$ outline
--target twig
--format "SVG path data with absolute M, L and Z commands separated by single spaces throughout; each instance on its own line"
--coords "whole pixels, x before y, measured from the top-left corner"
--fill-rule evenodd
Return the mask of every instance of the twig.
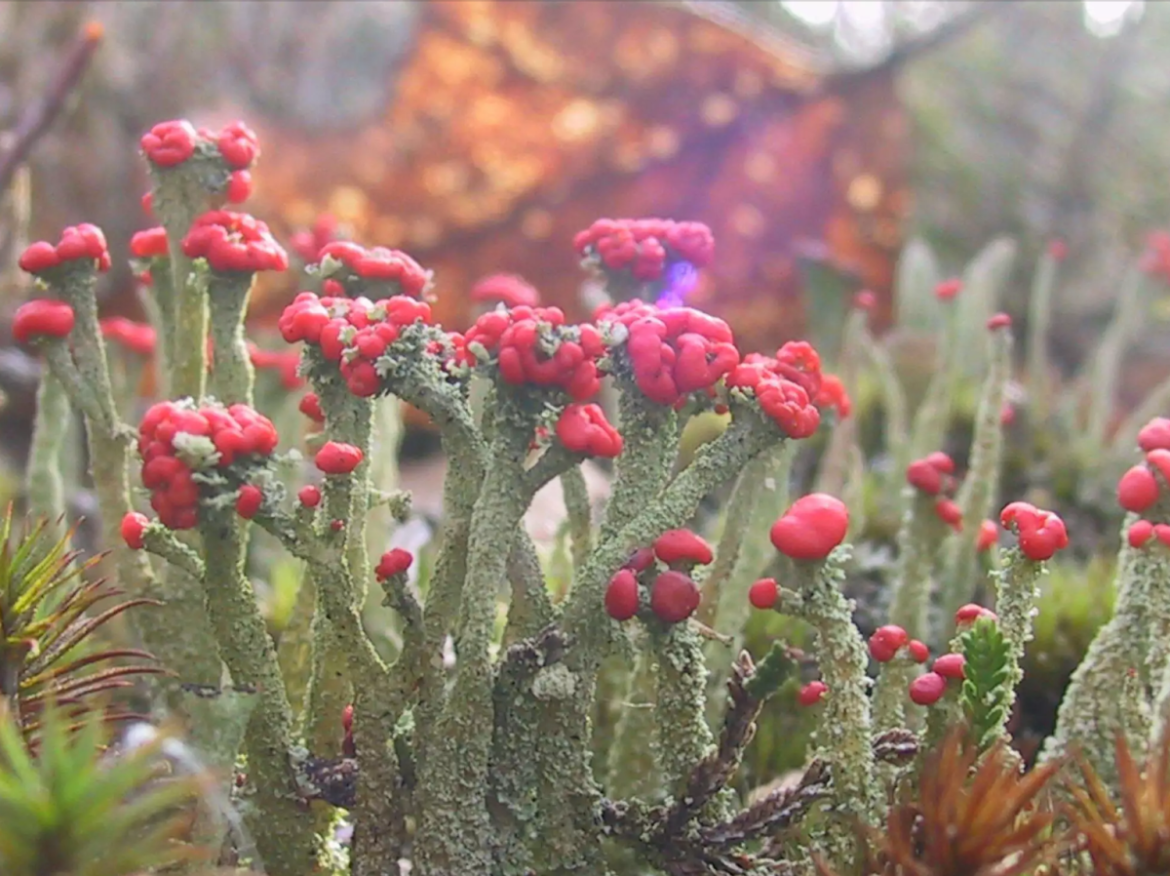
M 99 22 L 91 21 L 85 26 L 81 38 L 70 48 L 62 66 L 46 94 L 23 114 L 13 134 L 14 142 L 0 157 L 0 192 L 5 191 L 19 167 L 28 156 L 36 142 L 45 134 L 62 110 L 68 97 L 82 78 L 97 47 L 103 36 L 103 29 Z

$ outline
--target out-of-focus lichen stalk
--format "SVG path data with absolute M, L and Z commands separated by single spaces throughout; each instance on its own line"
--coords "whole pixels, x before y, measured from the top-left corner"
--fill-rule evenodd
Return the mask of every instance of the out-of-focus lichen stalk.
M 918 726 L 918 715 L 911 712 L 908 716 L 906 708 L 908 701 L 907 693 L 909 684 L 919 673 L 919 667 L 902 653 L 881 665 L 871 700 L 874 732 L 879 734 L 895 728 L 904 727 L 914 728 Z
M 170 707 L 185 717 L 193 743 L 217 766 L 233 763 L 235 756 L 233 733 L 221 733 L 221 726 L 228 726 L 216 701 L 199 698 L 184 692 L 183 684 L 216 689 L 222 681 L 222 667 L 199 583 L 177 567 L 170 567 L 162 579 L 156 578 L 146 554 L 127 548 L 119 530 L 123 516 L 133 509 L 130 499 L 129 452 L 133 433 L 117 419 L 94 290 L 95 278 L 92 269 L 68 268 L 51 286 L 75 311 L 75 327 L 70 339 L 73 353 L 71 361 L 64 345 L 59 346 L 60 357 L 49 357 L 50 366 L 59 378 L 66 367 L 74 375 L 73 388 L 86 395 L 71 399 L 86 415 L 86 431 L 91 469 L 102 474 L 93 480 L 101 521 L 103 542 L 112 552 L 119 584 L 135 595 L 163 603 L 144 615 L 131 615 L 138 635 L 151 653 L 177 676 L 160 680 Z
M 658 662 L 656 654 L 645 641 L 640 649 L 633 669 L 627 676 L 628 683 L 622 698 L 622 710 L 608 754 L 606 792 L 613 799 L 626 799 L 637 797 L 646 800 L 655 800 L 659 795 L 662 785 L 657 752 L 659 748 L 656 719 Z
M 44 519 L 52 534 L 52 541 L 56 541 L 63 531 L 65 510 L 64 484 L 61 471 L 62 467 L 63 444 L 70 432 L 71 406 L 64 386 L 47 369 L 42 374 L 36 397 L 36 409 L 26 475 L 26 493 L 29 513 L 34 517 Z
M 909 486 L 903 488 L 905 513 L 898 535 L 898 559 L 889 615 L 890 622 L 904 628 L 911 638 L 927 638 L 929 631 L 928 621 L 936 563 L 947 529 L 935 512 L 935 498 Z
M 745 628 L 751 608 L 747 595 L 748 589 L 761 573 L 774 553 L 769 537 L 769 527 L 788 505 L 790 473 L 796 442 L 787 441 L 767 450 L 743 469 L 731 500 L 724 528 L 725 537 L 739 542 L 731 571 L 716 578 L 727 549 L 723 537 L 718 547 L 715 564 L 704 584 L 700 618 L 709 626 L 732 638 L 731 646 L 712 638 L 705 646 L 706 662 L 709 669 L 707 719 L 711 727 L 719 727 L 727 694 L 726 682 L 732 665 L 731 656 L 742 650 Z M 737 524 L 740 532 L 729 532 L 736 503 L 752 504 L 751 512 Z M 754 494 L 749 503 L 746 496 L 738 496 L 741 490 Z
M 794 564 L 800 580 L 800 616 L 812 624 L 817 636 L 817 655 L 822 678 L 828 688 L 816 737 L 818 755 L 828 763 L 832 772 L 834 801 L 841 810 L 853 813 L 865 824 L 876 824 L 881 814 L 882 796 L 876 773 L 872 744 L 872 727 L 867 673 L 868 659 L 865 644 L 852 619 L 852 604 L 840 591 L 850 553 L 848 547 L 838 547 L 824 562 L 812 564 Z M 823 842 L 831 860 L 839 865 L 851 862 L 856 842 L 854 831 L 837 823 L 826 826 Z
M 1003 434 L 1002 415 L 1012 364 L 1012 335 L 1007 326 L 991 330 L 990 334 L 989 371 L 985 379 L 976 416 L 967 474 L 959 491 L 956 500 L 962 513 L 962 529 L 952 534 L 946 544 L 943 566 L 941 605 L 941 617 L 946 627 L 941 638 L 948 637 L 953 630 L 954 611 L 971 599 L 974 592 L 977 568 L 977 531 L 982 521 L 990 515 L 993 508 L 1003 455 Z
M 581 466 L 575 466 L 561 475 L 560 479 L 568 520 L 574 570 L 582 567 L 592 547 L 592 511 L 588 488 Z
M 909 437 L 909 416 L 906 395 L 886 347 L 866 329 L 859 333 L 858 341 L 865 358 L 872 368 L 879 384 L 884 405 L 885 423 L 884 437 L 886 450 L 893 455 L 892 473 L 895 478 L 900 478 L 911 459 L 912 447 Z
M 210 307 L 210 334 L 213 350 L 212 366 L 209 382 L 210 394 L 225 405 L 241 403 L 251 406 L 253 402 L 254 373 L 244 331 L 244 318 L 254 274 L 238 272 L 222 272 L 207 270 L 203 278 Z
M 1141 328 L 1146 300 L 1144 273 L 1135 265 L 1129 268 L 1118 292 L 1116 311 L 1094 354 L 1089 373 L 1089 410 L 1084 438 L 1086 452 L 1096 451 L 1103 447 L 1116 401 L 1118 384 L 1123 362 L 1137 331 Z
M 1109 456 L 1114 460 L 1129 460 L 1135 448 L 1140 430 L 1153 418 L 1163 416 L 1170 407 L 1170 375 L 1155 386 L 1135 410 L 1125 418 L 1115 432 L 1111 442 Z
M 1047 247 L 1038 263 L 1031 289 L 1028 312 L 1028 394 L 1030 411 L 1035 422 L 1042 424 L 1047 422 L 1051 410 L 1050 399 L 1051 364 L 1048 349 L 1053 303 L 1059 265 L 1059 261 Z
M 944 445 L 952 414 L 955 393 L 961 374 L 957 351 L 957 340 L 959 333 L 957 316 L 953 310 L 948 310 L 946 325 L 938 337 L 935 372 L 928 386 L 926 393 L 914 415 L 910 438 L 910 453 L 907 461 L 923 457 Z
M 190 397 L 198 401 L 204 395 L 207 367 L 205 339 L 208 335 L 209 311 L 206 290 L 195 280 L 192 263 L 182 251 L 182 242 L 197 216 L 206 210 L 209 203 L 208 189 L 200 174 L 202 161 L 194 160 L 174 168 L 160 168 L 151 164 L 152 186 L 152 209 L 167 232 L 172 291 L 174 295 L 173 317 L 174 324 L 169 334 L 173 341 L 169 391 L 173 397 Z
M 1071 678 L 1059 708 L 1054 733 L 1046 741 L 1040 759 L 1042 763 L 1062 756 L 1075 744 L 1109 788 L 1117 786 L 1114 741 L 1120 733 L 1139 757 L 1151 730 L 1151 715 L 1145 692 L 1148 677 L 1146 671 L 1149 648 L 1149 610 L 1151 587 L 1164 587 L 1165 578 L 1150 578 L 1151 566 L 1150 557 L 1152 546 L 1133 548 L 1127 542 L 1126 533 L 1138 516 L 1129 513 L 1122 528 L 1122 547 L 1118 558 L 1117 591 L 1113 617 L 1101 627 Z
M 813 492 L 842 495 L 848 478 L 851 460 L 857 445 L 857 419 L 851 416 L 841 417 L 839 411 L 832 428 L 827 448 L 822 457 Z M 867 330 L 868 313 L 864 309 L 856 308 L 850 312 L 843 334 L 837 375 L 846 389 L 855 390 L 857 383 L 858 360 L 862 352 L 861 338 Z

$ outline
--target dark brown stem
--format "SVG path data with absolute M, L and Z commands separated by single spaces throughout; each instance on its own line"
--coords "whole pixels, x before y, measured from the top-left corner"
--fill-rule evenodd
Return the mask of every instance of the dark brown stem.
M 44 95 L 24 112 L 13 133 L 14 140 L 7 150 L 0 154 L 0 192 L 6 191 L 17 170 L 27 157 L 38 140 L 45 134 L 62 111 L 68 97 L 80 81 L 102 37 L 102 27 L 94 21 L 84 27 L 83 35 L 71 46 L 57 75 Z

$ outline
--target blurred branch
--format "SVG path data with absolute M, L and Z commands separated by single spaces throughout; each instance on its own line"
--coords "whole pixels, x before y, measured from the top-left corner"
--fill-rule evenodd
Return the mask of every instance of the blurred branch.
M 87 24 L 80 39 L 70 48 L 56 77 L 43 97 L 23 113 L 12 135 L 12 142 L 0 156 L 0 193 L 6 190 L 17 170 L 28 156 L 36 142 L 46 133 L 63 108 L 68 97 L 82 77 L 103 35 L 102 26 L 95 21 Z
M 978 2 L 966 11 L 957 14 L 921 36 L 906 40 L 896 47 L 881 61 L 861 68 L 840 70 L 827 76 L 821 87 L 821 93 L 842 93 L 877 76 L 894 73 L 911 61 L 940 48 L 970 32 L 974 27 L 999 14 L 1014 15 L 1011 5 L 997 2 Z

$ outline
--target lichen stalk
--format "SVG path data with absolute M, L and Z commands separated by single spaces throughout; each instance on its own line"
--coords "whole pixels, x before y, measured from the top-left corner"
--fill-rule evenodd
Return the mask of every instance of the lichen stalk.
M 200 526 L 207 569 L 204 581 L 207 608 L 223 657 L 236 686 L 255 689 L 257 702 L 244 739 L 253 803 L 245 817 L 270 876 L 301 876 L 313 866 L 315 851 L 312 812 L 298 801 L 297 781 L 289 760 L 293 720 L 273 646 L 251 585 L 243 571 L 244 552 L 238 522 L 233 508 L 204 508 Z
M 941 613 L 944 621 L 953 620 L 954 612 L 973 597 L 977 562 L 977 528 L 993 509 L 1003 454 L 1003 436 L 1002 413 L 1012 366 L 1012 335 L 1006 326 L 990 332 L 989 370 L 984 382 L 975 421 L 967 475 L 955 499 L 962 513 L 962 529 L 950 536 L 945 551 Z M 953 624 L 942 632 L 947 636 L 953 629 Z
M 646 400 L 635 386 L 623 386 L 619 396 L 619 427 L 624 440 L 623 451 L 617 462 L 614 481 L 601 524 L 599 543 L 611 540 L 634 516 L 650 497 L 656 495 L 666 482 L 675 459 L 680 432 L 675 412 L 670 408 L 656 405 Z
M 1075 744 L 1108 787 L 1117 787 L 1114 741 L 1121 734 L 1139 757 L 1152 727 L 1150 707 L 1146 697 L 1145 667 L 1148 650 L 1148 635 L 1150 590 L 1154 583 L 1146 573 L 1147 549 L 1132 548 L 1124 535 L 1137 517 L 1130 513 L 1122 527 L 1122 547 L 1118 558 L 1117 595 L 1112 618 L 1101 627 L 1074 673 L 1059 707 L 1054 733 L 1046 740 L 1040 759 L 1041 764 L 1062 756 Z
M 890 622 L 903 627 L 912 638 L 927 638 L 929 631 L 929 614 L 936 561 L 946 533 L 946 526 L 938 517 L 934 510 L 935 498 L 908 486 L 903 489 L 905 507 L 903 522 L 898 534 L 898 559 L 889 614 Z M 936 638 L 945 642 L 945 633 Z
M 704 599 L 715 602 L 715 613 L 708 625 L 733 638 L 730 648 L 714 638 L 705 647 L 707 663 L 710 672 L 708 687 L 708 724 L 713 727 L 720 725 L 727 696 L 727 682 L 732 664 L 728 657 L 742 649 L 745 628 L 751 609 L 747 596 L 748 588 L 759 576 L 775 552 L 768 535 L 770 525 L 788 505 L 791 467 L 797 446 L 796 442 L 788 441 L 766 451 L 746 466 L 741 477 L 752 479 L 760 485 L 754 513 L 746 529 L 732 572 L 713 595 L 704 594 Z M 723 554 L 720 546 L 716 564 Z
M 1051 366 L 1048 348 L 1054 296 L 1058 271 L 1059 261 L 1047 248 L 1039 262 L 1032 283 L 1028 312 L 1028 383 L 1030 407 L 1037 423 L 1046 423 L 1050 410 L 1050 393 Z
M 560 478 L 569 526 L 573 563 L 575 570 L 582 567 L 592 547 L 592 510 L 587 484 L 580 466 L 576 466 L 564 473 Z
M 1009 678 L 1006 686 L 1010 691 L 1009 704 L 1015 700 L 1015 689 L 1024 676 L 1021 664 L 1027 643 L 1033 638 L 1039 579 L 1048 572 L 1046 563 L 1030 560 L 1017 548 L 1013 548 L 1006 553 L 1004 565 L 995 577 L 996 593 L 995 607 L 1001 632 L 1011 648 L 1008 664 Z
M 1118 383 L 1123 361 L 1129 350 L 1131 341 L 1141 324 L 1145 287 L 1144 275 L 1137 266 L 1131 266 L 1122 282 L 1117 298 L 1117 307 L 1113 318 L 1106 329 L 1089 368 L 1089 410 L 1085 432 L 1085 453 L 1092 453 L 1103 446 L 1116 401 Z
M 876 824 L 880 816 L 882 799 L 872 748 L 872 727 L 866 670 L 868 661 L 865 644 L 852 619 L 852 603 L 839 591 L 849 553 L 848 547 L 838 547 L 824 562 L 815 564 L 796 564 L 801 596 L 799 615 L 813 626 L 817 637 L 817 655 L 822 678 L 828 689 L 817 731 L 817 755 L 829 764 L 833 778 L 833 802 L 839 811 L 855 814 L 863 823 Z M 855 835 L 851 828 L 835 823 L 827 826 L 824 842 L 834 862 L 850 862 L 855 846 Z
M 662 630 L 651 630 L 649 644 L 657 663 L 657 685 L 654 715 L 659 743 L 657 749 L 659 767 L 664 787 L 670 795 L 678 796 L 685 792 L 691 772 L 712 750 L 714 741 L 705 717 L 705 695 L 707 676 L 701 641 L 692 627 L 685 622 Z
M 491 739 L 482 729 L 493 721 L 492 676 L 490 645 L 500 587 L 505 579 L 512 538 L 532 497 L 520 486 L 527 439 L 504 426 L 493 443 L 492 461 L 473 511 L 468 541 L 467 578 L 463 590 L 456 650 L 456 671 L 453 686 L 438 719 L 420 777 L 420 828 L 417 843 L 417 860 L 426 872 L 438 874 L 489 874 L 492 828 L 486 807 Z
M 627 799 L 635 797 L 645 800 L 654 800 L 661 793 L 662 784 L 657 752 L 660 746 L 658 738 L 658 722 L 656 718 L 658 659 L 657 651 L 646 644 L 639 650 L 633 669 L 627 674 L 625 691 L 622 698 L 622 710 L 609 751 L 605 787 L 607 795 L 612 799 Z
M 213 349 L 212 368 L 209 380 L 210 394 L 225 405 L 243 403 L 251 406 L 253 402 L 254 372 L 247 346 L 244 330 L 244 319 L 254 275 L 250 273 L 207 271 L 205 278 L 207 295 L 210 306 L 210 333 Z
M 71 400 L 86 416 L 86 433 L 91 469 L 102 474 L 94 479 L 94 490 L 100 514 L 103 543 L 111 549 L 119 583 L 136 597 L 150 598 L 163 604 L 135 622 L 135 631 L 150 652 L 176 675 L 172 678 L 161 678 L 169 706 L 185 717 L 194 742 L 215 763 L 232 763 L 236 752 L 221 749 L 226 742 L 216 728 L 218 705 L 183 692 L 183 684 L 217 688 L 222 680 L 222 667 L 198 582 L 171 568 L 163 578 L 156 578 L 145 553 L 129 549 L 120 535 L 120 521 L 133 507 L 130 500 L 129 456 L 130 430 L 116 418 L 104 343 L 99 325 L 92 269 L 69 268 L 52 284 L 54 291 L 74 308 L 75 324 L 71 339 L 75 369 L 48 359 L 51 370 L 70 388 L 65 375 L 73 375 L 87 395 Z
M 171 285 L 174 296 L 173 342 L 169 387 L 172 396 L 201 399 L 205 391 L 207 366 L 206 349 L 202 340 L 208 336 L 209 314 L 207 294 L 195 277 L 192 262 L 182 251 L 182 242 L 195 220 L 209 205 L 209 189 L 203 176 L 208 170 L 206 160 L 197 158 L 174 168 L 159 168 L 151 163 L 152 191 L 152 209 L 167 232 Z
M 64 519 L 66 510 L 63 479 L 61 475 L 63 443 L 68 435 L 72 410 L 65 388 L 50 371 L 42 374 L 36 397 L 36 409 L 26 476 L 26 493 L 29 512 L 33 516 L 44 520 L 58 537 L 63 531 Z
M 748 535 L 760 497 L 766 487 L 765 456 L 748 464 L 737 480 L 727 503 L 713 564 L 701 584 L 702 600 L 698 614 L 699 620 L 712 627 L 716 619 L 721 596 L 737 564 L 742 546 Z

